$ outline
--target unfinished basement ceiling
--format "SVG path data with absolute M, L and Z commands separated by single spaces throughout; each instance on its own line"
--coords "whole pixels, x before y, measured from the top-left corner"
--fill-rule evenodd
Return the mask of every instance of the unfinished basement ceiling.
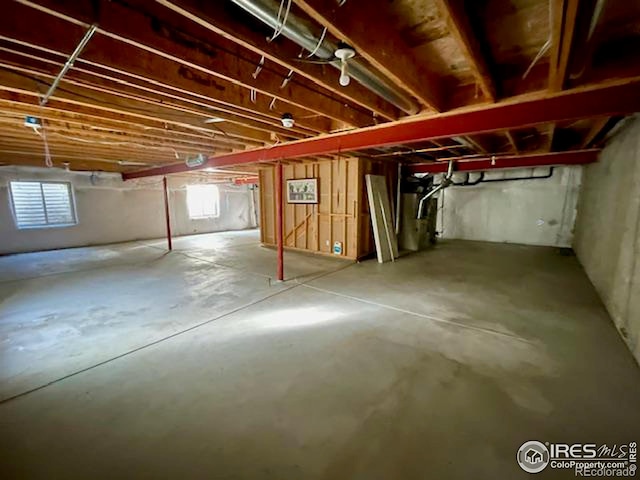
M 348 0 L 340 6 L 331 0 L 293 0 L 284 27 L 297 28 L 300 21 L 318 42 L 315 56 L 282 33 L 270 41 L 275 29 L 249 13 L 247 4 L 287 12 L 288 0 L 227 0 L 215 2 L 200 0 L 113 0 L 109 1 L 13 0 L 5 3 L 0 22 L 0 164 L 44 166 L 47 148 L 53 165 L 78 170 L 102 170 L 128 173 L 180 163 L 199 155 L 211 158 L 364 127 L 417 118 L 437 118 L 471 108 L 483 110 L 493 104 L 514 103 L 619 81 L 638 82 L 640 73 L 640 8 L 636 2 L 610 1 L 482 0 L 403 0 L 371 2 Z M 503 130 L 429 139 L 417 143 L 349 151 L 348 155 L 380 156 L 420 163 L 485 155 L 516 155 L 581 149 L 599 145 L 622 115 L 608 115 L 523 125 Z M 321 55 L 323 45 L 336 45 L 344 41 L 356 51 L 347 72 L 356 77 L 360 67 L 393 95 L 381 96 L 379 90 L 353 80 L 345 87 L 339 85 L 340 72 Z M 43 107 L 41 99 L 92 24 L 98 24 L 97 30 Z M 244 165 L 229 169 L 240 173 L 208 172 L 220 180 L 256 174 L 256 165 Z M 24 125 L 26 115 L 39 116 L 45 127 L 37 131 Z M 387 100 L 395 95 L 409 100 L 414 109 Z M 288 112 L 296 123 L 287 129 L 280 120 Z M 331 154 L 297 158 L 301 162 L 331 158 Z

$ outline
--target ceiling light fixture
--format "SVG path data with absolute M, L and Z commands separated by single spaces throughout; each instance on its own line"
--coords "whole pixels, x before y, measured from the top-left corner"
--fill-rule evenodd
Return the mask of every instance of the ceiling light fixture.
M 350 78 L 348 74 L 348 60 L 354 57 L 356 53 L 354 49 L 344 43 L 340 43 L 338 48 L 335 52 L 335 57 L 340 59 L 341 65 L 341 74 L 339 80 L 340 85 L 344 87 L 348 86 L 350 83 Z
M 212 117 L 204 120 L 204 123 L 207 124 L 218 123 L 226 121 L 224 120 L 226 119 L 216 117 Z
M 295 125 L 295 121 L 291 113 L 284 113 L 281 118 L 282 125 L 286 128 L 291 128 Z
M 207 157 L 203 154 L 199 154 L 191 156 L 187 156 L 185 160 L 186 165 L 190 168 L 198 167 L 202 165 L 207 161 Z

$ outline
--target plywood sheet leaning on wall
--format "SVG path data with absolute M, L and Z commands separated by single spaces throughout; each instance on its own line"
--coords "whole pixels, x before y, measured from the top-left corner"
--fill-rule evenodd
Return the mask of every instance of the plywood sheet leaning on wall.
M 369 203 L 367 197 L 367 190 L 365 184 L 365 174 L 382 175 L 385 179 L 390 198 L 395 198 L 395 189 L 397 185 L 397 163 L 389 160 L 378 160 L 363 158 L 359 164 L 360 170 L 358 179 L 360 188 L 361 208 L 359 213 L 360 235 L 358 243 L 359 252 L 358 257 L 363 258 L 375 253 L 375 247 L 369 209 Z
M 391 207 L 385 177 L 378 175 L 366 175 L 366 183 L 374 237 L 378 262 L 382 263 L 395 260 L 398 256 L 398 251 L 397 240 L 394 227 L 394 216 Z

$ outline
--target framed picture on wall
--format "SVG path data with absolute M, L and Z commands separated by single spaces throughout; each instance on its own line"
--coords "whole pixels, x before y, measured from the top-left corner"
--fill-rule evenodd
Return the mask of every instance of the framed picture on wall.
M 307 179 L 303 179 L 287 180 L 287 203 L 300 204 L 318 204 L 318 178 L 309 178 Z

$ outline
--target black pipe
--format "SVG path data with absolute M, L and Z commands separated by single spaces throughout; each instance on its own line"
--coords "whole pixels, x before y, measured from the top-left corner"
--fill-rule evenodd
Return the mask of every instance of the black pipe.
M 554 166 L 549 167 L 549 171 L 547 174 L 538 176 L 520 177 L 505 178 L 487 179 L 483 179 L 481 183 L 488 182 L 500 182 L 507 181 L 530 180 L 543 179 L 552 178 L 554 171 Z
M 554 173 L 554 166 L 549 167 L 549 171 L 547 174 L 538 176 L 516 177 L 505 178 L 485 179 L 485 172 L 480 172 L 479 178 L 474 181 L 469 181 L 470 175 L 468 172 L 466 175 L 466 179 L 462 182 L 453 182 L 452 186 L 460 186 L 464 187 L 477 185 L 481 183 L 494 182 L 502 182 L 515 181 L 526 180 L 547 179 L 552 177 Z M 434 185 L 435 188 L 439 185 Z

